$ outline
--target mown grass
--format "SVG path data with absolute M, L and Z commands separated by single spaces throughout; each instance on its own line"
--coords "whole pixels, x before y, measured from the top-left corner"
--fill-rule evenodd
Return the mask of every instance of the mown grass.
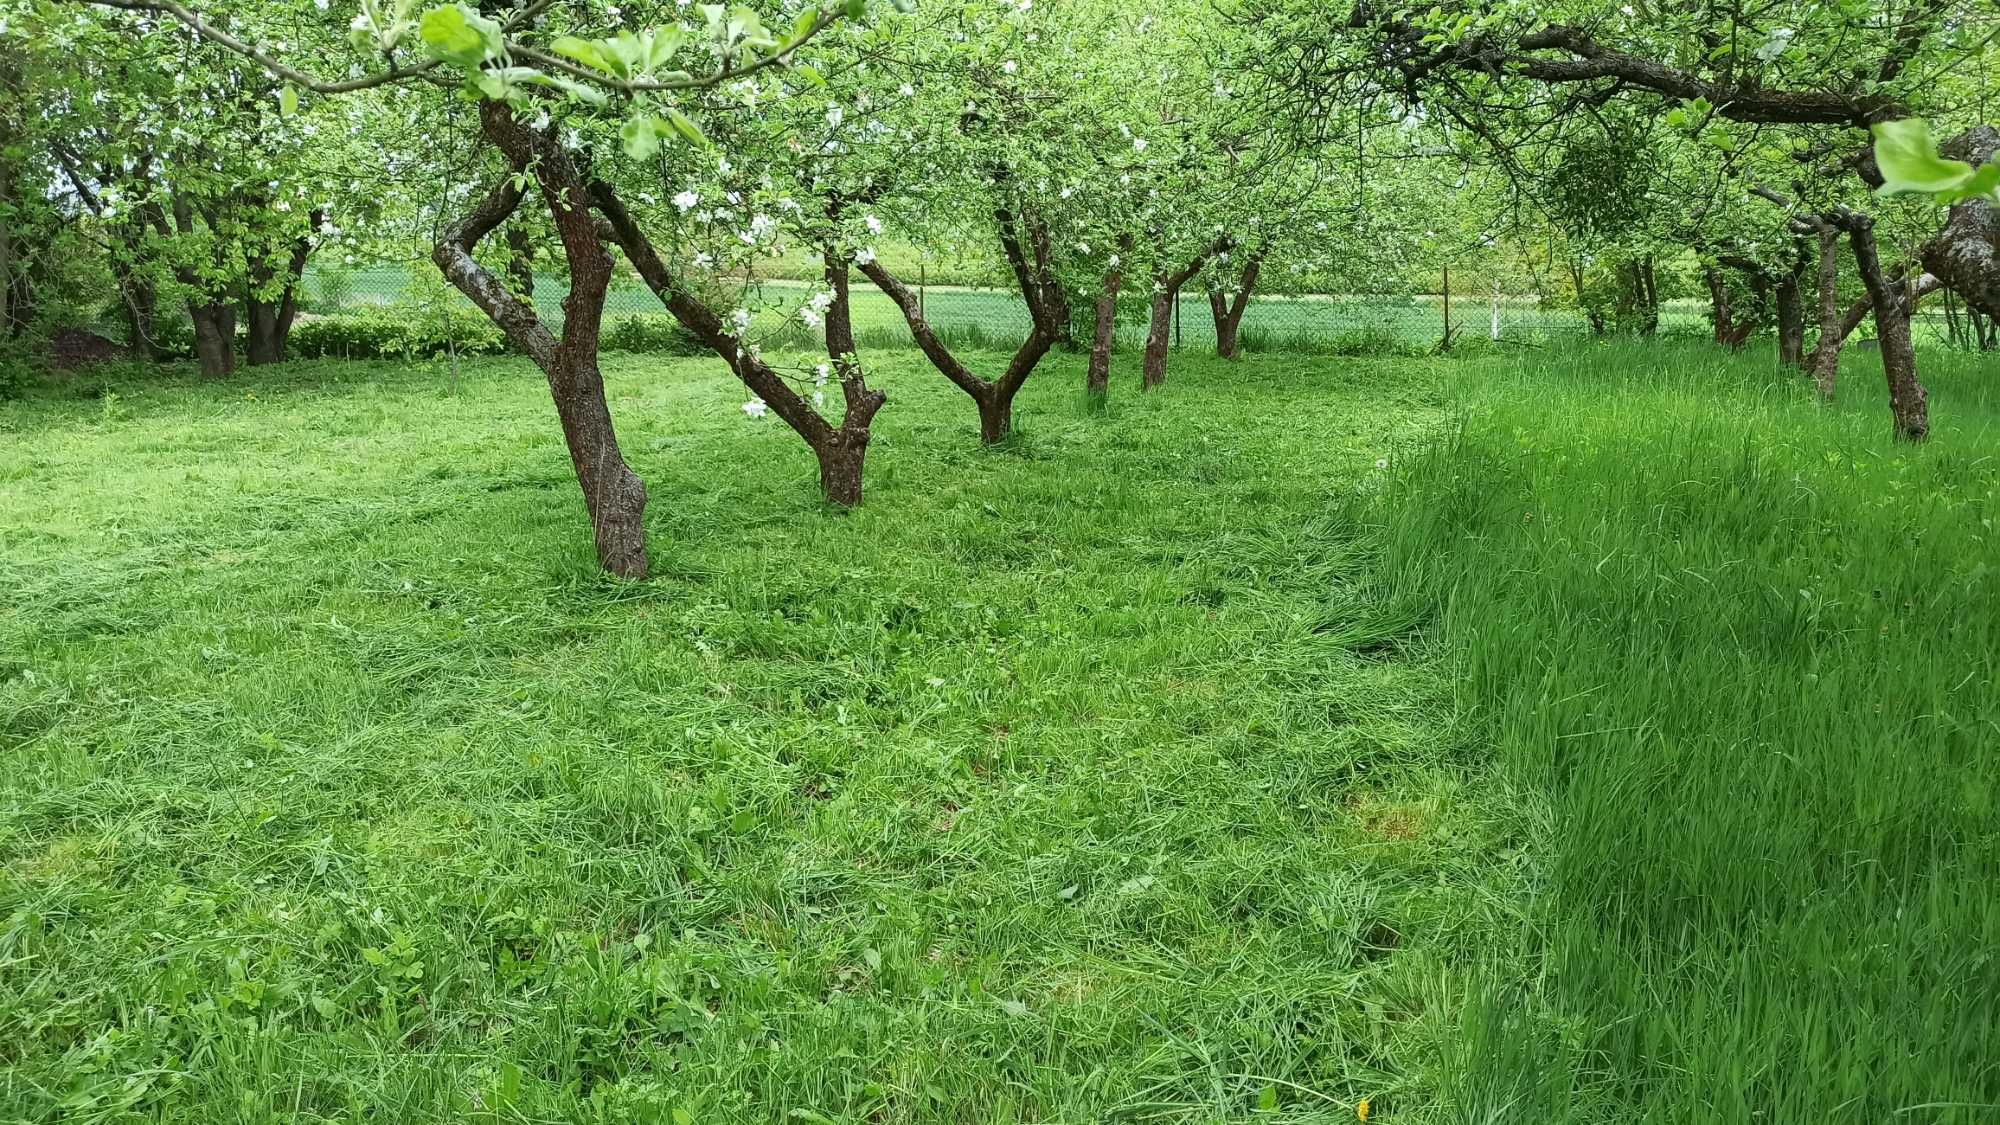
M 637 586 L 599 578 L 541 378 L 521 362 L 467 363 L 455 397 L 442 370 L 308 362 L 219 385 L 157 380 L 69 386 L 9 408 L 0 442 L 0 1119 L 42 1121 L 805 1121 L 1210 1120 L 1251 1117 L 1268 1090 L 1287 1121 L 1351 1121 L 1356 1100 L 1432 1102 L 1452 980 L 1498 891 L 1488 822 L 1450 745 L 1446 684 L 1420 659 L 1352 642 L 1327 615 L 1326 590 L 1356 580 L 1357 557 L 1329 505 L 1442 411 L 1442 394 L 1423 365 L 1181 362 L 1167 391 L 1140 401 L 1124 368 L 1109 418 L 1084 413 L 1076 361 L 1056 360 L 1025 391 L 1013 444 L 982 452 L 970 403 L 907 354 L 877 365 L 893 401 L 877 420 L 866 506 L 845 516 L 820 507 L 810 457 L 786 430 L 742 417 L 740 388 L 703 361 L 612 360 L 609 377 L 626 449 L 650 486 L 655 579 Z
M 1705 349 L 1608 349 L 1488 373 L 1450 437 L 1398 466 L 1393 485 L 1365 507 L 1380 529 L 1379 581 L 1395 606 L 1415 606 L 1460 673 L 1458 702 L 1498 767 L 1492 791 L 1515 809 L 1510 844 L 1526 875 L 1517 928 L 1488 951 L 1445 1095 L 1464 1121 L 1994 1121 L 2000 1104 L 2000 622 L 2000 370 L 1970 357 L 1927 356 L 1938 435 L 1925 449 L 1891 446 L 1878 375 L 1858 356 L 1832 413 Z
M 906 353 L 875 361 L 887 389 L 862 510 L 837 515 L 817 503 L 810 459 L 787 431 L 740 416 L 741 390 L 702 361 L 616 358 L 610 379 L 627 452 L 651 488 L 655 579 L 637 586 L 599 578 L 540 378 L 518 362 L 469 362 L 453 395 L 442 369 L 310 362 L 224 386 L 155 379 L 60 387 L 0 413 L 0 1119 L 40 1121 L 1352 1121 L 1363 1097 L 1374 1121 L 1986 1121 L 2000 1097 L 1995 1051 L 2000 708 L 1994 532 L 2000 384 L 1976 357 L 1925 355 L 1938 438 L 1926 449 L 1893 448 L 1871 356 L 1855 355 L 1840 408 L 1819 410 L 1761 357 L 1662 342 L 1459 360 L 1178 360 L 1166 391 L 1087 414 L 1068 358 L 1031 381 L 1009 446 L 978 450 L 970 405 Z

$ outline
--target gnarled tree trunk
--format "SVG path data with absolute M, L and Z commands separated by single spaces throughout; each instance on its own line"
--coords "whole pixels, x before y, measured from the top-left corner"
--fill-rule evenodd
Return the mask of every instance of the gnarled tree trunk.
M 1230 246 L 1230 238 L 1221 235 L 1197 252 L 1189 261 L 1176 270 L 1166 265 L 1166 249 L 1163 245 L 1157 254 L 1151 303 L 1149 329 L 1142 361 L 1142 390 L 1150 390 L 1164 382 L 1167 371 L 1172 318 L 1182 286 L 1204 266 L 1209 258 Z
M 1095 301 L 1092 344 L 1086 372 L 1086 398 L 1093 407 L 1102 408 L 1108 398 L 1109 367 L 1115 339 L 1117 300 L 1122 286 L 1124 262 L 1131 252 L 1133 240 L 1129 234 L 1120 238 L 1117 256 L 1103 278 L 1099 294 Z
M 643 578 L 649 568 L 643 521 L 647 497 L 645 486 L 622 458 L 597 358 L 603 305 L 611 274 L 611 260 L 596 233 L 584 185 L 564 149 L 547 136 L 521 124 L 503 102 L 486 101 L 480 107 L 483 136 L 506 156 L 513 173 L 504 177 L 463 217 L 447 227 L 432 256 L 444 275 L 488 316 L 545 374 L 592 525 L 598 558 L 606 571 L 625 578 Z M 570 285 L 561 340 L 552 335 L 528 305 L 474 258 L 473 248 L 519 207 L 523 193 L 518 176 L 529 168 L 556 227 L 569 265 Z
M 226 301 L 201 302 L 190 300 L 188 309 L 192 322 L 197 360 L 201 374 L 206 377 L 217 378 L 230 376 L 234 370 L 235 308 Z
M 1173 308 L 1178 298 L 1178 289 L 1169 287 L 1167 273 L 1155 274 L 1155 282 L 1150 304 L 1149 327 L 1142 356 L 1142 390 L 1150 390 L 1164 382 L 1166 375 Z
M 1942 230 L 1922 247 L 1919 254 L 1924 269 L 1937 277 L 1987 318 L 2000 318 L 2000 208 L 1981 198 L 1952 205 Z M 1984 124 L 1952 137 L 1940 145 L 1940 154 L 1980 166 L 2000 154 L 2000 128 Z
M 1816 394 L 1822 402 L 1831 402 L 1834 398 L 1840 355 L 1845 336 L 1838 299 L 1838 256 L 1840 237 L 1838 228 L 1823 220 L 1814 220 L 1817 224 L 1818 259 L 1816 273 L 1816 308 L 1818 332 L 1814 346 L 1806 362 L 1807 372 L 1813 380 Z
M 848 508 L 861 504 L 864 462 L 871 436 L 870 425 L 886 396 L 867 388 L 857 353 L 852 327 L 848 261 L 831 245 L 823 248 L 825 275 L 834 298 L 827 310 L 825 325 L 826 348 L 844 394 L 846 407 L 842 425 L 837 428 L 816 427 L 804 434 L 819 459 L 823 494 L 829 502 Z M 831 217 L 838 219 L 838 204 L 831 208 Z
M 867 388 L 855 353 L 848 299 L 846 262 L 829 247 L 823 250 L 827 281 L 836 294 L 827 318 L 827 342 L 846 405 L 841 426 L 831 427 L 816 409 L 723 323 L 718 315 L 670 273 L 664 262 L 610 184 L 592 180 L 588 193 L 600 216 L 603 235 L 618 244 L 641 277 L 675 319 L 731 368 L 742 383 L 809 445 L 819 462 L 823 493 L 830 502 L 847 507 L 861 502 L 862 470 L 873 418 L 887 399 L 881 391 Z
M 1233 294 L 1214 290 L 1208 294 L 1211 313 L 1216 335 L 1216 351 L 1219 358 L 1234 359 L 1239 357 L 1241 323 L 1260 275 L 1265 249 L 1259 248 L 1250 255 L 1246 261 Z
M 1741 344 L 1740 338 L 1736 337 L 1732 305 L 1725 280 L 1720 269 L 1713 266 L 1704 266 L 1704 279 L 1710 294 L 1711 308 L 1712 342 L 1719 346 L 1727 346 L 1734 350 Z
M 1853 212 L 1840 212 L 1833 216 L 1835 222 L 1847 231 L 1859 271 L 1871 298 L 1884 374 L 1888 386 L 1894 436 L 1898 440 L 1918 442 L 1928 437 L 1927 394 L 1917 377 L 1910 327 L 1911 295 L 1887 277 L 1880 264 L 1870 216 Z
M 1031 215 L 1018 216 L 1003 204 L 994 211 L 999 241 L 1031 315 L 1031 330 L 997 379 L 989 381 L 973 373 L 945 345 L 925 318 L 918 298 L 877 260 L 860 266 L 863 273 L 897 305 L 921 351 L 941 374 L 975 401 L 979 411 L 981 442 L 989 445 L 1001 442 L 1012 432 L 1012 406 L 1017 393 L 1048 352 L 1070 332 L 1068 302 L 1053 271 L 1050 234 L 1044 224 Z
M 1659 302 L 1654 257 L 1647 255 L 1621 263 L 1619 273 L 1620 284 L 1616 311 L 1619 329 L 1647 337 L 1653 336 L 1657 331 L 1659 318 Z
M 298 287 L 312 250 L 311 231 L 317 231 L 324 222 L 325 214 L 316 208 L 309 216 L 310 231 L 294 240 L 282 265 L 275 262 L 270 254 L 264 253 L 252 262 L 246 299 L 247 325 L 246 358 L 252 366 L 284 362 L 287 357 L 289 334 L 296 319 Z M 280 286 L 275 296 L 267 296 L 274 282 Z
M 1802 264 L 1778 275 L 1774 283 L 1778 361 L 1781 368 L 1796 369 L 1801 365 L 1804 347 L 1804 313 L 1800 285 L 1803 268 Z

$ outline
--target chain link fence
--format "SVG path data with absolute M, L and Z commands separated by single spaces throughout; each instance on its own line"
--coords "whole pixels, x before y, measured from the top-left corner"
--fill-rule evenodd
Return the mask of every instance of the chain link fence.
M 1401 354 L 1489 347 L 1534 347 L 1587 338 L 1595 332 L 1589 316 L 1572 302 L 1532 293 L 1446 291 L 1442 274 L 1437 292 L 1256 294 L 1246 306 L 1238 336 L 1242 351 L 1314 354 Z M 425 320 L 446 328 L 482 320 L 463 297 L 443 283 L 426 262 L 309 270 L 302 305 L 308 317 L 374 314 L 402 321 Z M 925 317 L 952 346 L 1013 349 L 1030 329 L 1029 311 L 1017 291 L 1000 287 L 917 284 Z M 757 312 L 753 335 L 804 348 L 815 344 L 800 326 L 784 324 L 784 315 L 820 287 L 813 281 L 771 279 L 752 282 L 743 303 Z M 913 346 L 903 315 L 887 297 L 858 278 L 850 297 L 857 341 L 864 349 Z M 1979 347 L 1978 329 L 1959 308 L 1932 297 L 1920 308 L 1913 325 L 1920 347 Z M 1218 337 L 1207 294 L 1183 292 L 1173 313 L 1171 343 L 1178 350 L 1213 351 Z M 662 318 L 666 314 L 657 299 L 636 277 L 620 274 L 607 296 L 606 320 Z M 1681 298 L 1661 302 L 1657 334 L 1668 336 L 1708 336 L 1711 327 L 1705 300 Z M 1118 336 L 1120 347 L 1139 348 L 1147 333 L 1144 291 L 1122 301 Z M 545 322 L 559 327 L 566 285 L 562 278 L 537 277 L 534 303 Z M 1860 347 L 1871 330 L 1864 321 Z

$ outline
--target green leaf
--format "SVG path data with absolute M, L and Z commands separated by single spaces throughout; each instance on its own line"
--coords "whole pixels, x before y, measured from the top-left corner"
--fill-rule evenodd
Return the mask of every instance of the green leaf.
M 693 121 L 680 111 L 671 107 L 665 107 L 663 111 L 671 128 L 691 145 L 704 146 L 708 143 L 706 137 Z
M 649 114 L 640 114 L 626 121 L 619 131 L 623 149 L 627 156 L 636 161 L 645 161 L 655 156 L 659 149 L 660 130 L 663 124 Z
M 501 28 L 497 22 L 483 18 L 462 4 L 452 4 L 431 9 L 425 12 L 419 24 L 419 34 L 431 56 L 459 66 L 473 67 L 499 54 L 503 47 Z
M 432 57 L 461 66 L 477 66 L 499 53 L 503 45 L 499 25 L 462 4 L 447 4 L 427 11 L 416 27 L 416 33 Z
M 1278 1094 L 1275 1085 L 1267 1085 L 1260 1090 L 1257 1101 L 1257 1108 L 1259 1112 L 1269 1113 L 1277 1111 L 1278 1106 Z
M 1963 194 L 1960 198 L 1985 197 L 2000 203 L 2000 160 L 1994 160 L 1978 167 L 1962 189 Z
M 613 72 L 614 66 L 601 49 L 599 44 L 573 36 L 563 36 L 554 41 L 550 48 L 553 53 L 592 69 L 607 73 Z
M 1939 153 L 1927 122 L 1919 119 L 1902 119 L 1873 125 L 1875 157 L 1883 180 L 1880 190 L 1884 195 L 1919 194 L 1965 197 L 1961 194 L 1973 180 L 1974 168 L 1964 161 L 1945 159 Z
M 848 19 L 859 20 L 865 15 L 866 7 L 866 0 L 846 0 L 845 12 Z
M 558 89 L 590 105 L 600 107 L 608 104 L 609 98 L 602 90 L 560 75 L 554 75 L 537 72 L 532 72 L 519 76 L 518 82 L 546 86 Z
M 646 69 L 655 70 L 669 63 L 674 55 L 681 49 L 685 41 L 684 33 L 678 26 L 657 32 L 648 32 L 643 41 L 648 44 Z
M 286 86 L 279 93 L 279 110 L 282 117 L 289 117 L 296 113 L 298 106 L 298 97 L 296 89 L 290 86 Z

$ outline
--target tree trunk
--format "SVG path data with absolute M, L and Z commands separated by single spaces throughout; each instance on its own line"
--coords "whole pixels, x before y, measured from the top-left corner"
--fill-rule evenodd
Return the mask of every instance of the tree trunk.
M 1181 291 L 1185 284 L 1200 271 L 1209 258 L 1230 248 L 1231 239 L 1223 234 L 1201 249 L 1179 269 L 1169 272 L 1164 245 L 1160 249 L 1155 270 L 1149 329 L 1142 364 L 1142 390 L 1149 390 L 1163 383 L 1167 369 L 1171 327 Z
M 845 409 L 840 428 L 831 427 L 819 412 L 666 268 L 666 264 L 610 184 L 592 179 L 586 190 L 601 219 L 596 225 L 624 251 L 640 277 L 668 311 L 686 329 L 732 369 L 740 381 L 805 442 L 820 461 L 823 493 L 833 502 L 847 507 L 860 502 L 862 464 L 870 437 L 872 419 L 886 401 L 884 393 L 867 388 L 854 350 L 847 292 L 847 263 L 831 246 L 822 248 L 828 281 L 836 296 L 828 311 L 827 330 L 828 351 L 839 374 Z
M 827 502 L 842 508 L 853 508 L 862 504 L 864 466 L 866 451 L 866 439 L 857 444 L 851 443 L 836 431 L 814 449 L 819 467 L 821 488 Z
M 205 304 L 190 301 L 188 307 L 194 330 L 196 353 L 201 374 L 206 377 L 219 378 L 230 376 L 234 369 L 234 337 L 235 319 L 233 306 L 225 301 L 216 301 Z
M 1824 403 L 1834 401 L 1834 380 L 1840 377 L 1840 345 L 1847 338 L 1840 328 L 1840 229 L 1825 220 L 1817 220 L 1820 239 L 1820 267 L 1815 277 L 1818 284 L 1818 315 L 1820 334 L 1812 344 L 1812 354 L 1806 358 L 1806 374 L 1812 375 L 1812 388 Z
M 246 301 L 246 358 L 248 363 L 253 366 L 281 363 L 285 358 L 285 335 L 280 328 L 280 303 L 275 301 L 251 298 Z
M 1652 337 L 1658 329 L 1659 310 L 1656 271 L 1653 257 L 1648 255 L 1622 263 L 1619 268 L 1620 281 L 1617 311 L 1620 329 L 1645 337 Z
M 622 458 L 598 364 L 596 331 L 575 332 L 566 318 L 563 341 L 551 370 L 546 373 L 577 479 L 583 491 L 600 563 L 605 570 L 620 577 L 639 579 L 647 576 L 649 565 L 642 517 L 649 497 L 642 482 Z
M 1086 398 L 1094 408 L 1103 408 L 1108 398 L 1109 367 L 1115 339 L 1117 300 L 1122 283 L 1124 257 L 1130 253 L 1132 239 L 1128 236 L 1120 241 L 1120 264 L 1110 268 L 1104 276 L 1099 294 L 1095 302 L 1092 344 L 1086 375 Z
M 1928 437 L 1927 394 L 1917 377 L 1911 333 L 1909 302 L 1901 288 L 1887 278 L 1879 262 L 1873 230 L 1873 220 L 1870 216 L 1849 212 L 1840 217 L 1841 225 L 1847 230 L 1858 268 L 1872 300 L 1881 360 L 1889 392 L 1895 439 L 1920 443 Z
M 127 341 L 132 354 L 157 361 L 167 358 L 167 350 L 159 340 L 156 323 L 158 312 L 158 297 L 154 284 L 119 264 L 114 255 L 113 270 L 127 329 Z
M 1733 351 L 1735 346 L 1732 342 L 1734 328 L 1730 302 L 1725 280 L 1720 270 L 1713 266 L 1704 266 L 1704 276 L 1711 298 L 1712 341 L 1717 345 L 1729 345 Z
M 286 261 L 275 261 L 275 250 L 268 246 L 260 248 L 251 264 L 245 304 L 247 316 L 247 359 L 252 366 L 280 363 L 287 359 L 289 334 L 296 319 L 298 288 L 312 249 L 311 233 L 320 230 L 325 218 L 324 211 L 314 209 L 308 219 L 311 230 L 292 241 Z
M 2000 317 L 2000 207 L 1985 199 L 1970 199 L 1951 206 L 1939 234 L 1923 245 L 1919 253 L 1924 269 L 1937 277 L 1988 318 Z M 1953 137 L 1939 146 L 1941 155 L 1980 166 L 2000 155 L 2000 128 L 1982 124 Z
M 1240 326 L 1260 275 L 1264 251 L 1260 248 L 1249 256 L 1241 273 L 1235 293 L 1210 292 L 1209 299 L 1217 343 L 1217 354 L 1220 358 L 1234 359 L 1240 356 Z
M 820 462 L 822 491 L 827 501 L 847 509 L 862 503 L 864 462 L 871 437 L 870 422 L 885 396 L 866 387 L 852 330 L 849 267 L 846 258 L 832 245 L 823 246 L 824 273 L 833 297 L 826 314 L 825 333 L 828 354 L 840 381 L 847 407 L 840 428 L 829 430 L 823 425 L 811 429 L 805 434 Z M 829 207 L 829 217 L 838 222 L 840 209 L 837 201 Z
M 482 135 L 507 157 L 512 170 L 467 215 L 448 225 L 432 256 L 446 277 L 481 309 L 544 372 L 591 522 L 598 558 L 604 570 L 624 578 L 644 578 L 649 568 L 643 522 L 646 488 L 621 457 L 597 358 L 604 299 L 611 275 L 611 261 L 596 233 L 583 183 L 565 151 L 546 136 L 520 124 L 503 102 L 481 104 Z M 571 274 L 561 340 L 556 340 L 533 310 L 472 256 L 475 246 L 518 208 L 522 198 L 521 172 L 530 169 L 561 238 Z
M 981 443 L 994 444 L 1010 434 L 1013 398 L 1058 338 L 1037 285 L 1030 282 L 1032 268 L 1016 255 L 1017 244 L 1003 234 L 1010 260 L 1014 263 L 1031 310 L 1033 326 L 999 378 L 990 382 L 974 374 L 948 349 L 924 317 L 917 297 L 878 261 L 863 265 L 861 269 L 901 311 L 919 348 L 941 374 L 975 401 L 980 413 Z
M 1804 347 L 1804 314 L 1800 286 L 1802 266 L 1780 275 L 1775 282 L 1775 306 L 1777 322 L 1777 346 L 1779 366 L 1784 369 L 1797 369 L 1801 364 Z
M 987 391 L 975 397 L 980 417 L 980 436 L 982 444 L 991 445 L 1001 442 L 1011 434 L 1014 391 L 1004 390 L 997 384 L 989 384 Z
M 1166 277 L 1162 275 L 1156 278 L 1154 291 L 1152 296 L 1149 328 L 1143 352 L 1141 391 L 1148 391 L 1164 382 L 1167 366 L 1170 328 L 1174 304 L 1178 296 L 1177 292 L 1166 287 Z
M 23 334 L 26 324 L 16 316 L 17 290 L 15 254 L 11 219 L 7 222 L 0 222 L 0 328 L 10 338 Z M 13 210 L 12 171 L 11 159 L 4 152 L 0 152 L 0 213 L 9 213 Z

